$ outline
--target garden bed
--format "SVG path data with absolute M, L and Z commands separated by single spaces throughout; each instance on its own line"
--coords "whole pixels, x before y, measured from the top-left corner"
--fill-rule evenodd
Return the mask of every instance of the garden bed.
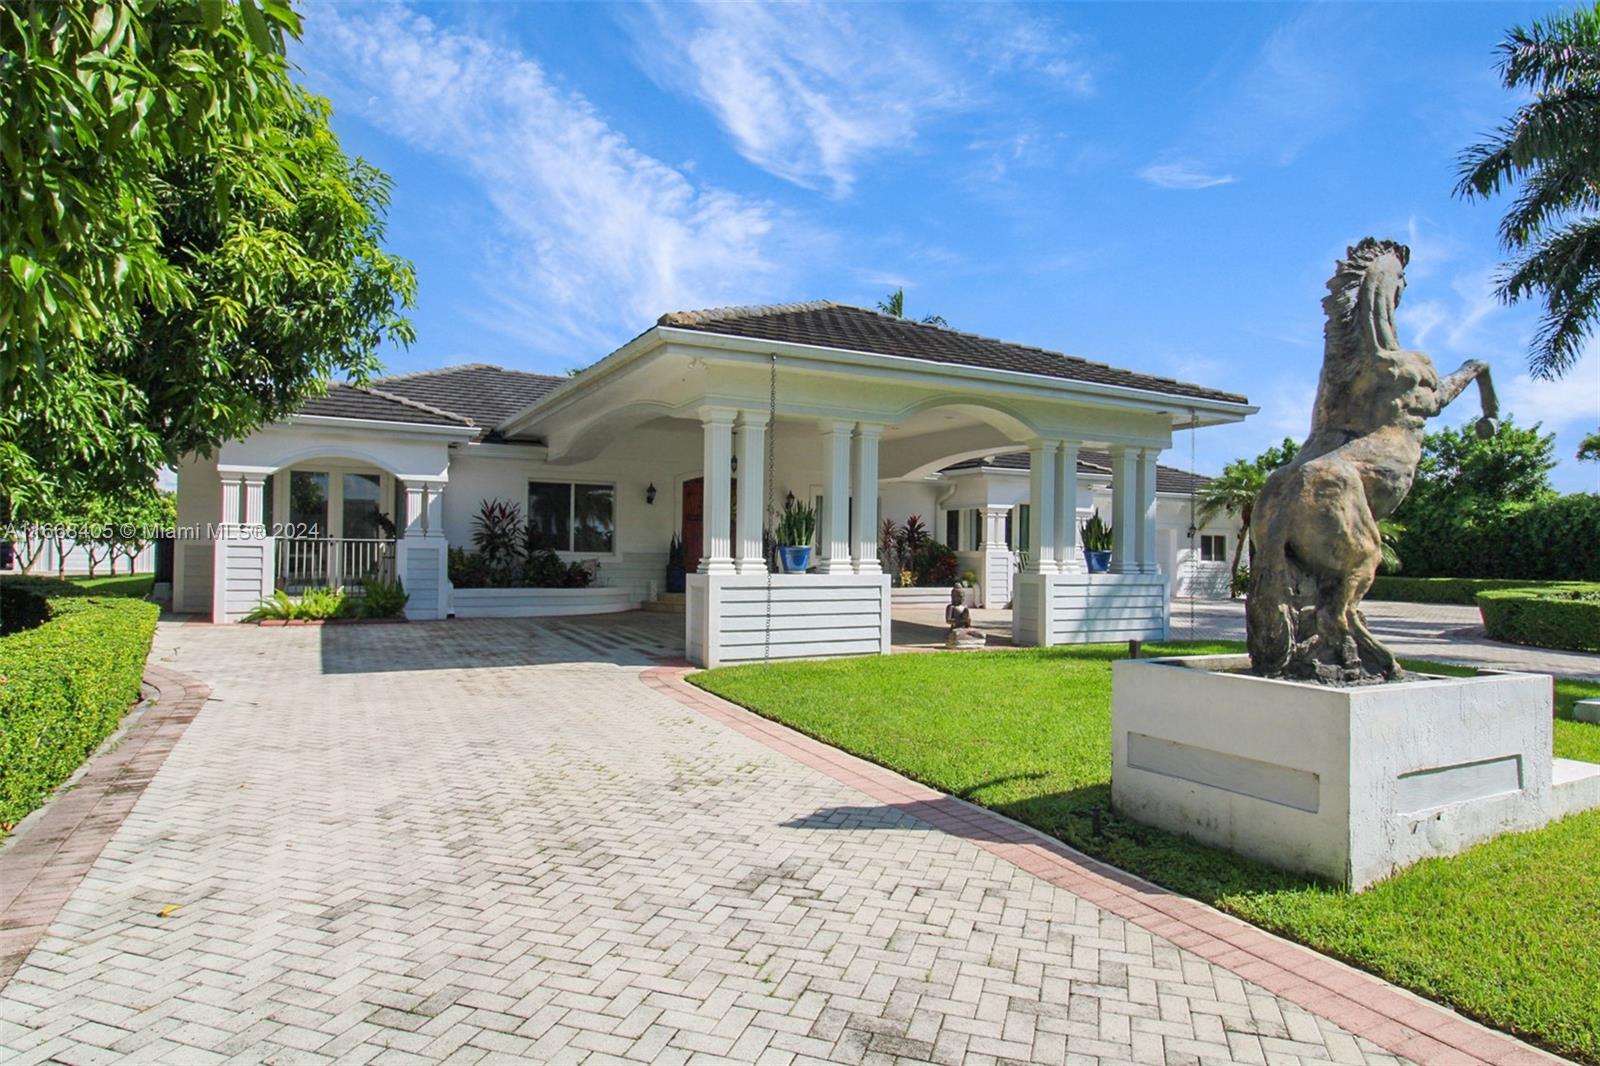
M 1425 861 L 1357 895 L 1123 819 L 1110 806 L 1111 665 L 1126 649 L 1081 646 L 1069 648 L 884 657 L 729 668 L 690 675 L 690 682 L 828 743 L 1031 825 L 1081 850 L 1354 964 L 1494 1025 L 1570 1054 L 1600 1063 L 1600 955 L 1592 947 L 1600 941 L 1600 811 L 1578 814 L 1540 830 L 1501 837 L 1458 856 Z M 1600 684 L 1556 681 L 1555 755 L 1600 763 L 1600 726 L 1570 721 L 1575 700 L 1600 694 Z M 1237 652 L 1234 642 L 1146 645 L 1150 655 Z M 1462 668 L 1408 662 L 1436 674 L 1471 674 Z M 954 691 L 982 694 L 970 699 L 950 700 Z
M 0 618 L 18 626 L 0 638 L 0 809 L 0 832 L 5 832 L 43 802 L 117 726 L 126 712 L 136 703 L 159 612 L 158 606 L 130 596 L 96 595 L 72 583 L 19 577 L 0 580 Z

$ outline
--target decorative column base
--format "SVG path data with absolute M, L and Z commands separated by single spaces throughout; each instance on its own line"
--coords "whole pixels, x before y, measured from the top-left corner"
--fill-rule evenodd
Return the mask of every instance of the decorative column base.
M 685 655 L 693 665 L 709 668 L 734 663 L 890 653 L 891 639 L 890 585 L 887 575 L 865 575 L 843 572 L 831 575 L 803 574 L 735 574 L 695 573 L 687 576 L 685 624 Z
M 230 526 L 221 528 L 213 544 L 211 617 L 215 623 L 240 621 L 273 593 L 275 586 L 275 538 L 257 535 L 247 527 Z
M 414 620 L 429 620 L 445 618 L 450 614 L 451 587 L 447 578 L 448 544 L 445 536 L 426 534 L 402 536 L 396 543 L 396 573 L 403 583 L 409 598 L 405 610 L 406 618 Z
M 1019 646 L 1044 646 L 1166 639 L 1168 631 L 1168 605 L 1166 579 L 1161 575 L 1127 574 L 1048 574 L 1024 573 L 1018 576 L 1013 596 L 1013 642 Z

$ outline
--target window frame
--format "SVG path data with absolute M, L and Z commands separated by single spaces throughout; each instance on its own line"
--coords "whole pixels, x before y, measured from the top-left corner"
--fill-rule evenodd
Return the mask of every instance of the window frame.
M 621 524 L 619 520 L 621 495 L 616 480 L 599 478 L 554 478 L 531 476 L 526 478 L 523 502 L 525 520 L 530 522 L 533 516 L 530 504 L 534 484 L 567 486 L 567 547 L 553 549 L 558 557 L 566 561 L 593 559 L 616 559 L 619 555 Z M 574 548 L 578 528 L 576 518 L 576 504 L 579 487 L 601 488 L 610 490 L 612 507 L 611 522 L 611 546 L 609 550 L 581 550 Z
M 1205 563 L 1224 563 L 1228 561 L 1227 548 L 1227 534 L 1201 533 L 1199 537 L 1199 561 Z M 1208 556 L 1208 544 L 1216 542 L 1216 553 Z

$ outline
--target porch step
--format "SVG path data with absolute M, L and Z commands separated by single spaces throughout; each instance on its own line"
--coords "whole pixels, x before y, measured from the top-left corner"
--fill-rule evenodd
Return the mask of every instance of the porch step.
M 657 600 L 642 603 L 642 609 L 648 612 L 683 615 L 686 611 L 686 593 L 658 593 Z

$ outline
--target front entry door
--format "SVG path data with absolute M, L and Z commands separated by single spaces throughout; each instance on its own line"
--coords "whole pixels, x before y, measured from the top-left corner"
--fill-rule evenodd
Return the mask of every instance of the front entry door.
M 684 481 L 682 502 L 683 520 L 682 538 L 684 549 L 685 568 L 692 573 L 697 570 L 703 554 L 703 519 L 704 487 L 703 478 L 695 478 Z
M 683 517 L 682 538 L 684 546 L 685 567 L 690 572 L 696 572 L 704 552 L 704 478 L 692 478 L 683 483 Z M 731 545 L 737 520 L 736 505 L 738 479 L 732 479 L 729 533 Z

